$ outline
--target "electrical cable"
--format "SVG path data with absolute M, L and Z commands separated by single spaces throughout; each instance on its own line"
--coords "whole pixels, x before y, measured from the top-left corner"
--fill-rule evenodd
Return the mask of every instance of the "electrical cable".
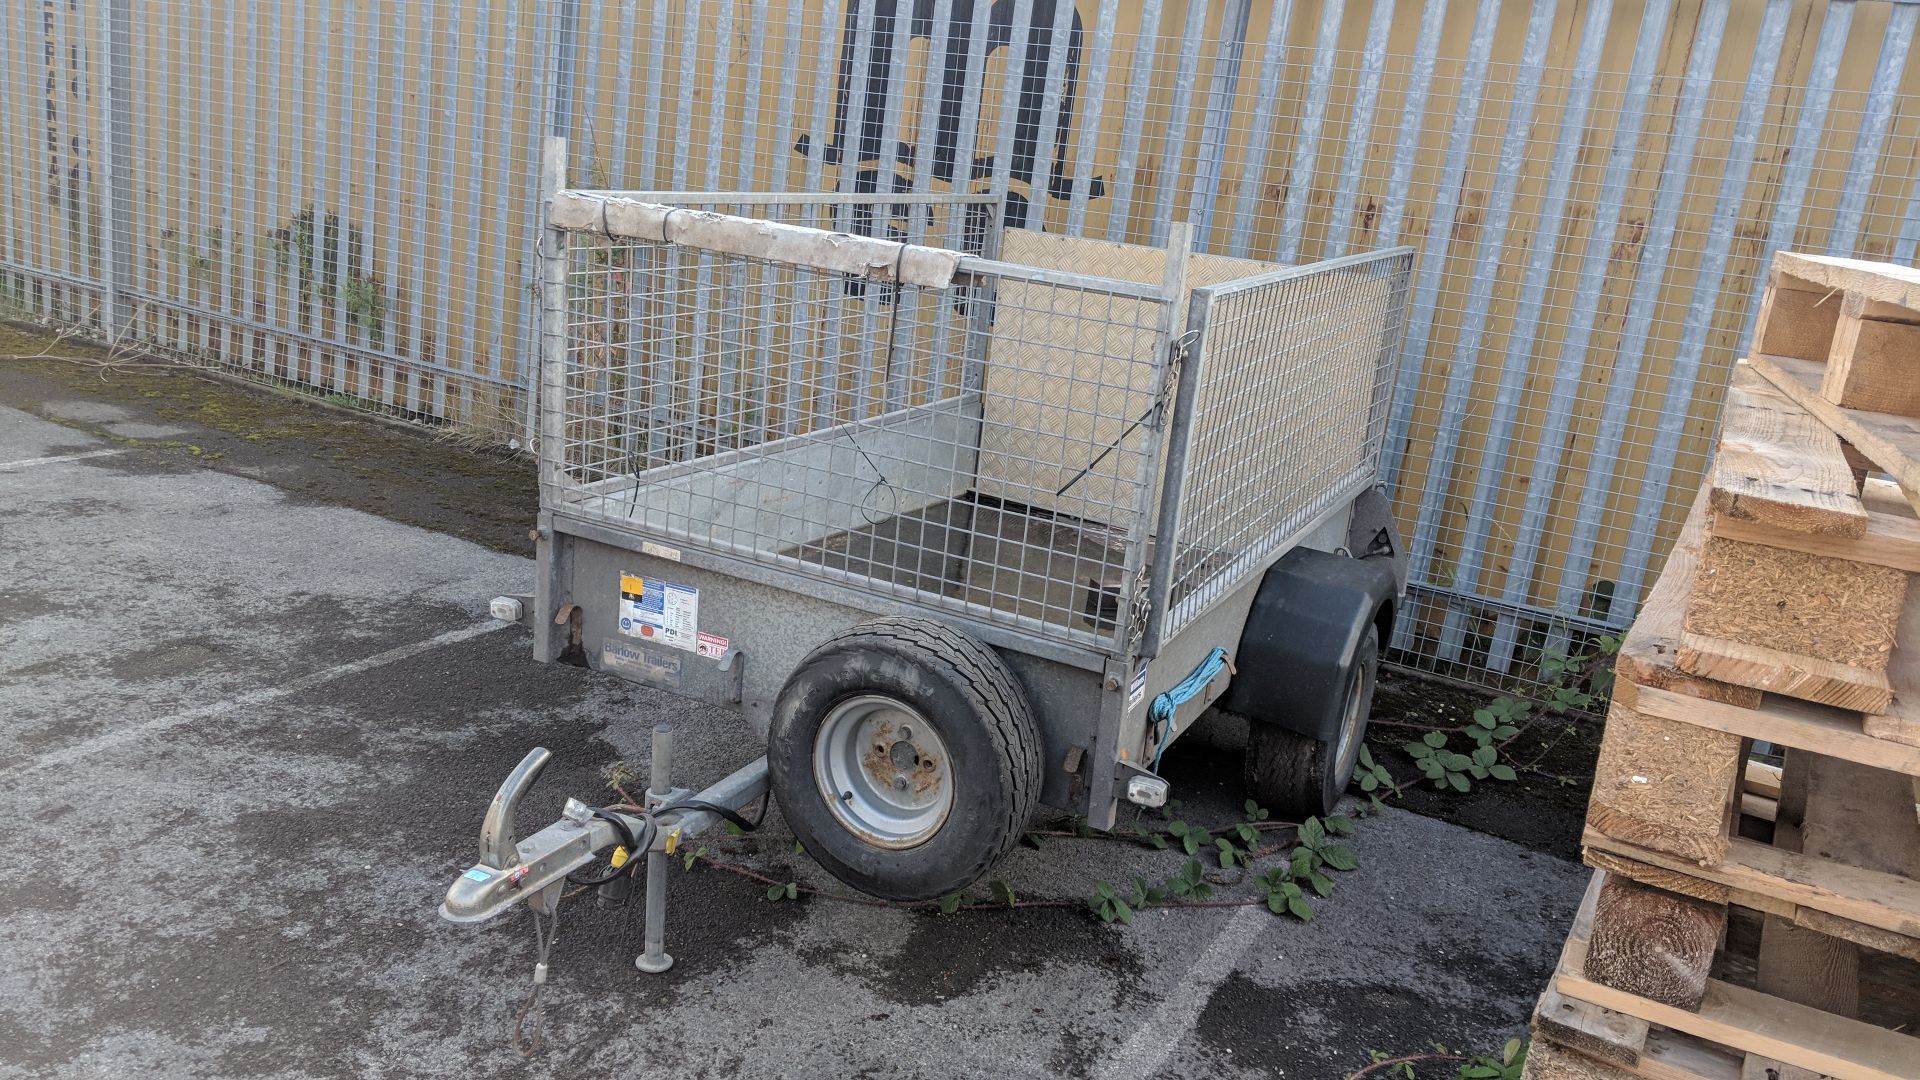
M 567 880 L 580 886 L 595 887 L 610 883 L 639 864 L 638 856 L 649 850 L 659 829 L 655 816 L 678 811 L 705 811 L 716 815 L 745 831 L 756 831 L 765 816 L 767 803 L 764 795 L 759 820 L 749 820 L 734 809 L 700 799 L 689 798 L 676 801 L 637 815 L 642 827 L 637 836 L 627 821 L 630 817 L 606 808 L 593 808 L 593 815 L 611 823 L 620 835 L 622 845 L 628 853 L 628 858 L 597 877 L 582 877 L 580 869 L 567 874 Z

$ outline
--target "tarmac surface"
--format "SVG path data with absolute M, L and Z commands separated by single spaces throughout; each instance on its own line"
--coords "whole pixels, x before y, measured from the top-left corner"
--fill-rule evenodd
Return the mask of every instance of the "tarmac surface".
M 668 974 L 639 974 L 640 898 L 621 909 L 581 896 L 563 906 L 550 981 L 524 1022 L 540 1045 L 515 1045 L 536 951 L 530 920 L 520 911 L 479 926 L 451 926 L 434 909 L 453 877 L 475 860 L 478 820 L 495 785 L 531 745 L 549 746 L 556 758 L 522 811 L 523 830 L 552 819 L 565 795 L 606 800 L 598 770 L 617 758 L 643 769 L 652 724 L 676 723 L 678 780 L 699 787 L 755 757 L 757 740 L 738 718 L 576 668 L 534 663 L 527 631 L 487 617 L 490 596 L 531 590 L 531 560 L 228 471 L 181 448 L 192 429 L 83 394 L 25 400 L 0 379 L 0 746 L 10 780 L 0 792 L 0 1077 L 642 1076 L 647 1077 L 1342 1077 L 1367 1064 L 1369 1050 L 1417 1054 L 1430 1044 L 1489 1051 L 1518 1033 L 1550 970 L 1586 875 L 1575 863 L 1400 809 L 1357 822 L 1359 864 L 1307 924 L 1253 907 L 1148 911 L 1121 927 L 1069 906 L 931 914 L 818 899 L 770 903 L 763 886 L 709 866 L 671 873 Z M 1184 859 L 1126 842 L 1064 838 L 1020 850 L 996 871 L 1023 898 L 1083 899 L 1098 880 L 1165 879 Z M 1240 816 L 1235 758 L 1184 744 L 1168 755 L 1183 819 L 1217 826 Z M 759 834 L 703 839 L 727 859 L 777 879 L 831 888 L 775 816 Z M 1252 895 L 1223 882 L 1219 898 Z

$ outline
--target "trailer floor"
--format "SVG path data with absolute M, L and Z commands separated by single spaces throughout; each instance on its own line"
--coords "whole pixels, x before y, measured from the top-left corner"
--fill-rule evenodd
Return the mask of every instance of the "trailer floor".
M 470 928 L 442 923 L 433 908 L 451 877 L 471 862 L 485 796 L 527 748 L 539 742 L 557 753 L 521 820 L 549 820 L 564 794 L 596 795 L 596 769 L 614 756 L 642 762 L 649 725 L 670 718 L 679 727 L 681 780 L 703 784 L 753 757 L 754 741 L 735 718 L 577 669 L 533 664 L 525 631 L 486 618 L 487 597 L 528 588 L 530 560 L 301 494 L 302 467 L 251 443 L 208 463 L 215 434 L 82 380 L 0 362 L 0 411 L 0 743 L 10 781 L 1 791 L 0 1076 L 837 1076 L 1340 1077 L 1366 1064 L 1369 1049 L 1416 1054 L 1430 1042 L 1490 1049 L 1518 1031 L 1550 968 L 1585 876 L 1576 864 L 1400 810 L 1360 824 L 1360 863 L 1308 925 L 1251 908 L 1146 913 L 1129 927 L 1100 925 L 1074 907 L 927 915 L 832 902 L 769 903 L 760 887 L 710 868 L 673 874 L 668 944 L 680 961 L 666 976 L 638 975 L 639 913 L 568 902 L 541 1007 L 545 1044 L 523 1058 L 510 1034 L 528 994 L 534 939 L 524 915 Z M 1108 841 L 1062 840 L 1018 853 L 999 871 L 1023 897 L 1085 897 L 1096 879 L 1165 878 L 1177 857 Z M 1221 823 L 1238 813 L 1232 760 L 1195 746 L 1176 762 L 1185 819 Z M 738 858 L 781 878 L 828 885 L 775 818 Z M 382 466 L 434 475 L 436 446 L 373 427 L 367 438 L 417 454 Z M 513 548 L 504 510 L 467 517 L 469 538 Z

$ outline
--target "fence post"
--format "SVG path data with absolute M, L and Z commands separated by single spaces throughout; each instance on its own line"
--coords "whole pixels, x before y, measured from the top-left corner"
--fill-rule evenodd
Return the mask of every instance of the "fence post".
M 1204 250 L 1214 250 L 1210 240 L 1220 181 L 1226 155 L 1233 100 L 1237 92 L 1250 20 L 1251 0 L 1234 0 L 1224 13 L 1219 33 L 1221 52 L 1217 57 L 1205 113 L 1187 219 L 1193 225 L 1195 238 Z M 1277 63 L 1274 57 L 1263 57 L 1263 63 Z M 1263 117 L 1256 122 L 1270 122 Z M 1243 192 L 1242 199 L 1251 197 Z
M 101 330 L 111 345 L 118 345 L 129 324 L 126 311 L 131 259 L 128 250 L 137 235 L 125 226 L 128 208 L 139 205 L 131 190 L 131 67 L 130 54 L 132 0 L 107 0 L 98 28 L 98 53 L 105 61 L 99 109 L 102 136 L 96 148 L 102 159 L 98 179 L 100 194 L 99 229 L 103 278 L 101 292 Z

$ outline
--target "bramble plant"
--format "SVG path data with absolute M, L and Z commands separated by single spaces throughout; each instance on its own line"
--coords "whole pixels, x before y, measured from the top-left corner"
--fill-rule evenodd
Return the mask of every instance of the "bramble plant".
M 1437 1042 L 1431 1043 L 1429 1052 L 1396 1056 L 1380 1050 L 1369 1051 L 1369 1065 L 1346 1075 L 1345 1080 L 1362 1080 L 1367 1077 L 1398 1077 L 1402 1080 L 1417 1080 L 1415 1066 L 1425 1062 L 1450 1062 L 1456 1064 L 1450 1080 L 1519 1080 L 1524 1069 L 1528 1042 L 1520 1037 L 1507 1040 L 1498 1055 L 1458 1053 Z
M 1538 722 L 1540 714 L 1560 715 L 1594 707 L 1611 691 L 1613 676 L 1612 658 L 1622 643 L 1616 635 L 1602 635 L 1593 639 L 1592 648 L 1574 657 L 1555 652 L 1544 655 L 1539 662 L 1544 694 L 1537 705 L 1505 695 L 1474 711 L 1471 720 L 1460 727 L 1425 731 L 1418 740 L 1403 743 L 1401 749 L 1411 758 L 1422 777 L 1440 791 L 1470 792 L 1475 781 L 1515 781 L 1521 771 L 1531 771 L 1568 784 L 1570 779 L 1539 772 L 1537 767 L 1554 743 L 1544 743 L 1541 753 L 1525 765 L 1503 758 L 1511 746 Z M 1364 745 L 1350 779 L 1378 811 L 1382 795 L 1399 795 L 1416 780 L 1398 783 Z M 1463 735 L 1474 747 L 1464 753 L 1450 744 L 1453 735 Z

